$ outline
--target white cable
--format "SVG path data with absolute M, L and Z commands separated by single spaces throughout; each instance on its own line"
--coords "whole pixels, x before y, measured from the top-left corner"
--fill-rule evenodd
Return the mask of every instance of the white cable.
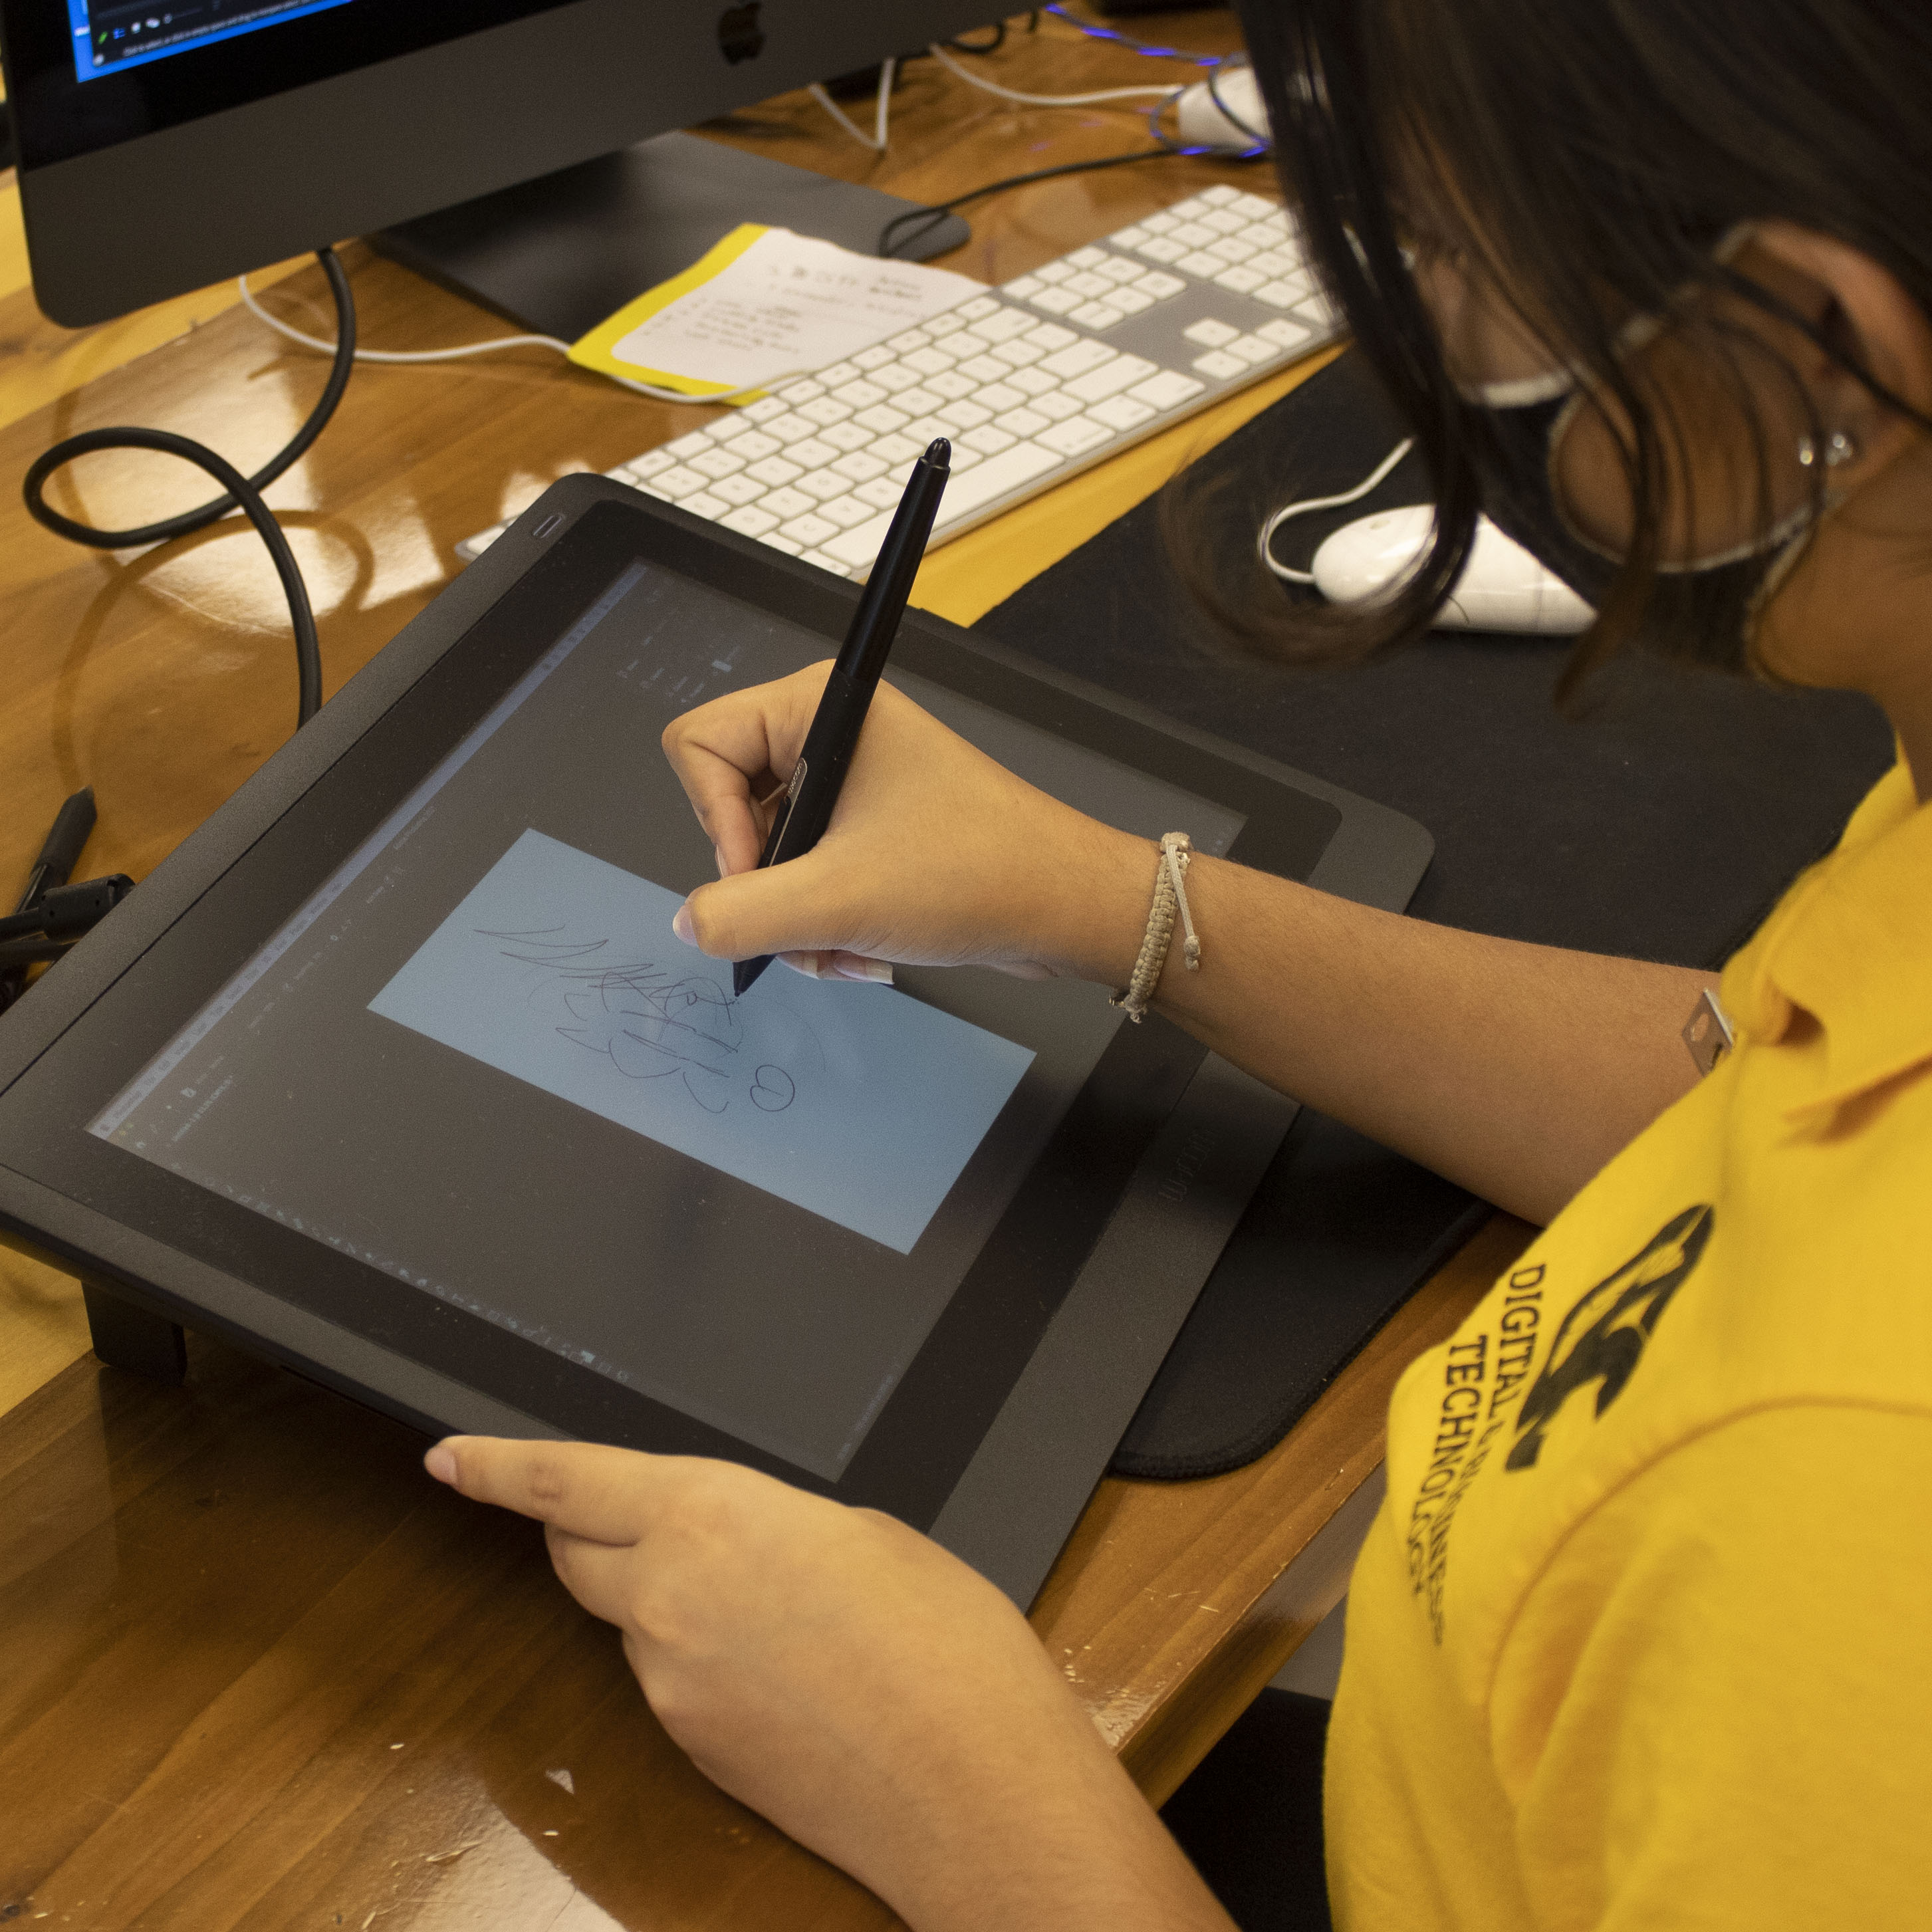
M 386 364 L 418 364 L 447 362 L 507 348 L 527 346 L 547 346 L 568 356 L 571 346 L 555 337 L 526 334 L 492 339 L 446 350 L 422 352 L 383 352 L 357 349 L 355 360 Z M 702 394 L 686 393 L 599 371 L 626 388 L 654 400 L 685 405 L 730 403 L 740 398 L 761 396 L 810 372 L 796 369 L 758 383 Z M 306 334 L 268 312 L 253 295 L 245 274 L 237 278 L 242 302 L 257 319 L 287 340 L 332 357 L 335 344 Z
M 814 100 L 854 139 L 874 152 L 884 152 L 886 149 L 891 92 L 896 74 L 897 57 L 888 57 L 881 63 L 880 77 L 875 104 L 874 133 L 869 136 L 838 106 L 821 82 L 812 83 L 807 90 Z
M 1178 96 L 1184 87 L 1173 85 L 1129 87 L 1072 95 L 1058 96 L 1035 95 L 1009 89 L 988 80 L 952 58 L 941 46 L 934 43 L 926 50 L 932 57 L 957 77 L 981 91 L 1015 104 L 1031 106 L 1060 107 L 1097 104 L 1116 100 Z
M 1274 533 L 1282 524 L 1295 518 L 1319 510 L 1342 507 L 1356 502 L 1375 489 L 1412 451 L 1414 439 L 1406 439 L 1396 446 L 1362 483 L 1342 494 L 1294 502 L 1274 512 L 1263 525 L 1257 542 L 1259 556 L 1264 566 L 1280 579 L 1298 584 L 1312 585 L 1316 580 L 1312 573 L 1294 569 L 1276 561 L 1270 548 Z

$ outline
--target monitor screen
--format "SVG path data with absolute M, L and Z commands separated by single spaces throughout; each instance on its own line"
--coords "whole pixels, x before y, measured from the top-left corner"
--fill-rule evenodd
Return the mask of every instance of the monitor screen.
M 670 717 L 727 689 L 789 672 L 824 654 L 823 639 L 713 588 L 635 560 L 596 590 L 567 628 L 94 1114 L 91 1137 L 386 1277 L 394 1298 L 429 1298 L 830 1482 L 842 1475 L 1121 1024 L 1102 988 L 1064 980 L 1027 987 L 986 969 L 902 973 L 898 986 L 811 980 L 776 964 L 739 999 L 728 969 L 676 940 L 670 920 L 711 856 L 658 744 Z M 1244 814 L 1072 745 L 926 679 L 896 671 L 892 680 L 1009 764 L 1150 838 L 1184 824 L 1204 850 L 1226 852 Z
M 172 5 L 154 5 L 126 0 L 68 0 L 76 77 L 84 82 L 108 71 L 152 62 L 194 48 L 245 34 L 328 8 L 348 4 L 348 0 L 174 0 Z

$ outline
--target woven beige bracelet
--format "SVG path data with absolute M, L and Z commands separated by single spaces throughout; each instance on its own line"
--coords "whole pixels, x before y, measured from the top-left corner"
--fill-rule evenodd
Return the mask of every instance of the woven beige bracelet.
M 1143 942 L 1128 986 L 1112 995 L 1112 1004 L 1124 1010 L 1132 1021 L 1140 1023 L 1149 1008 L 1172 946 L 1177 913 L 1184 928 L 1184 961 L 1187 970 L 1198 970 L 1201 950 L 1186 894 L 1184 877 L 1191 861 L 1191 841 L 1185 832 L 1172 832 L 1162 838 L 1153 898 Z

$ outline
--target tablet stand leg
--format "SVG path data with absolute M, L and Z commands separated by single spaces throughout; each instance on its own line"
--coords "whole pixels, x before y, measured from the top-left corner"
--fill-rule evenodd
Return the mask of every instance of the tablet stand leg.
M 103 1363 L 170 1384 L 178 1384 L 184 1379 L 186 1362 L 184 1330 L 177 1324 L 138 1306 L 98 1282 L 82 1280 L 82 1286 L 94 1352 Z

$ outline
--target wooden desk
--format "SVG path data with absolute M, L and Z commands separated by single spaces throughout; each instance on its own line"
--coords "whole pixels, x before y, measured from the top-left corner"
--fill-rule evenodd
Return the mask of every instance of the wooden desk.
M 610 1632 L 582 1616 L 553 1582 L 530 1526 L 464 1504 L 422 1477 L 410 1433 L 288 1376 L 197 1342 L 185 1391 L 149 1387 L 94 1363 L 71 1283 L 0 1252 L 0 1917 L 65 1928 L 334 1928 L 858 1927 L 887 1921 L 881 1906 L 699 1778 L 643 1708 Z M 1449 1331 L 1528 1234 L 1499 1217 L 1412 1300 L 1278 1449 L 1246 1470 L 1199 1484 L 1102 1484 L 1034 1611 L 1040 1637 L 1151 1798 L 1163 1798 L 1339 1596 L 1371 1505 L 1387 1395 L 1405 1363 Z M 0 493 L 0 615 L 10 675 L 0 718 L 0 890 L 24 870 L 61 796 L 92 782 L 101 806 L 88 868 L 144 874 L 281 742 L 292 722 L 294 677 L 280 591 L 254 537 L 227 529 L 132 560 L 74 550 L 31 524 L 10 482 Z M 413 370 L 364 367 L 316 448 L 272 492 L 310 578 L 332 692 L 449 580 L 454 544 L 572 469 L 602 469 L 704 418 L 624 394 L 539 352 Z M 0 476 L 13 479 L 56 437 L 108 422 L 180 427 L 248 464 L 278 447 L 320 386 L 320 361 L 271 337 L 218 289 L 77 336 L 43 322 L 23 290 L 11 203 L 1 207 Z M 1021 168 L 1139 145 L 1131 114 L 1010 110 L 923 64 L 899 96 L 890 157 L 872 158 L 794 95 L 704 131 L 812 167 L 934 199 Z M 1310 372 L 1286 375 L 936 552 L 920 578 L 919 602 L 965 622 L 1160 484 L 1181 462 Z M 1045 184 L 973 208 L 975 238 L 948 266 L 1000 281 L 1234 170 L 1200 161 L 1165 160 Z M 352 248 L 364 341 L 428 347 L 495 333 L 492 319 Z M 75 514 L 125 524 L 199 499 L 196 484 L 161 458 L 112 454 L 76 465 L 56 494 Z M 1148 68 L 1049 19 L 997 66 L 1009 85 L 1063 91 L 1144 78 Z M 290 313 L 327 326 L 320 274 L 296 263 L 274 272 Z M 1148 27 L 1194 46 L 1231 44 L 1227 16 L 1185 15 Z

